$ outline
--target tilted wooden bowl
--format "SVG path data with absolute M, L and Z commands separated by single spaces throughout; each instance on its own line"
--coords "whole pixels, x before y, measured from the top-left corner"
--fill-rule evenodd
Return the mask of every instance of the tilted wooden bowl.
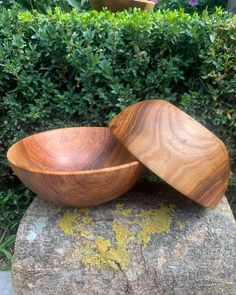
M 142 164 L 131 154 L 125 149 L 113 135 L 109 128 L 97 127 L 74 127 L 43 132 L 24 138 L 12 146 L 8 151 L 7 156 L 11 166 L 15 173 L 25 185 L 40 196 L 50 201 L 59 203 L 75 207 L 81 207 L 97 205 L 115 198 L 121 195 L 131 188 L 142 174 L 143 168 Z
M 129 8 L 133 8 L 136 7 L 141 9 L 142 10 L 152 11 L 155 5 L 155 3 L 151 1 L 141 0 L 90 0 L 91 7 L 96 10 L 99 11 L 101 11 L 104 7 L 108 8 L 111 12 L 116 12 L 125 10 Z
M 146 166 L 165 181 L 180 192 L 195 201 L 206 207 L 215 207 L 222 197 L 227 187 L 230 169 L 228 153 L 223 142 L 212 133 L 185 113 L 173 105 L 163 100 L 148 100 L 133 105 L 124 110 L 115 118 L 111 122 L 109 126 L 113 133 L 132 154 Z

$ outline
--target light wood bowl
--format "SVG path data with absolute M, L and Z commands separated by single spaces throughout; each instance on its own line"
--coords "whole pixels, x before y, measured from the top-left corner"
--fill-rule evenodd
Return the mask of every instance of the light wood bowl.
M 224 194 L 227 187 L 230 168 L 228 153 L 223 142 L 212 133 L 185 113 L 173 105 L 163 100 L 148 100 L 132 105 L 123 111 L 115 118 L 111 122 L 109 126 L 114 134 L 135 157 L 156 174 L 169 184 L 180 192 L 203 206 L 212 208 L 216 206 Z
M 83 207 L 97 205 L 115 198 L 123 194 L 131 188 L 142 174 L 143 168 L 142 164 L 136 160 L 134 156 L 126 150 L 113 135 L 109 128 L 97 127 L 74 127 L 43 132 L 24 138 L 12 146 L 8 151 L 7 156 L 11 167 L 22 182 L 29 188 L 40 196 L 50 201 L 76 207 Z
M 155 5 L 155 3 L 151 1 L 139 0 L 90 0 L 90 2 L 92 9 L 99 11 L 101 11 L 104 7 L 108 8 L 111 12 L 116 12 L 125 10 L 129 8 L 133 8 L 136 7 L 141 9 L 142 10 L 152 11 Z

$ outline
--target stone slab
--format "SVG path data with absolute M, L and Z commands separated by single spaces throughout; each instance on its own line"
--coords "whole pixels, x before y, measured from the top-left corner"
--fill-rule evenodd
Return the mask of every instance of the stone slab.
M 63 208 L 36 198 L 25 215 L 18 230 L 13 267 L 13 283 L 16 295 L 121 295 L 202 295 L 235 295 L 236 285 L 236 232 L 235 221 L 225 196 L 216 209 L 205 209 L 185 198 L 164 184 L 155 185 L 142 183 L 125 195 L 113 201 L 97 207 L 86 209 Z
M 0 274 L 0 294 L 3 295 L 13 295 L 13 291 L 12 282 L 11 272 L 9 271 L 1 271 Z

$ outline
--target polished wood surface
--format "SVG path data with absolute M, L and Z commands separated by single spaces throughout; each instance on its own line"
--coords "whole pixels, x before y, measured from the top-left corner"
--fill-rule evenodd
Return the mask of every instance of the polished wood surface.
M 212 208 L 216 206 L 222 197 L 227 187 L 230 169 L 228 153 L 223 142 L 212 133 L 185 113 L 173 105 L 163 100 L 148 100 L 133 105 L 124 110 L 116 117 L 111 122 L 109 126 L 114 134 L 135 157 L 156 174 L 173 187 L 186 196 L 206 207 Z
M 107 7 L 110 11 L 115 12 L 121 11 L 125 10 L 129 8 L 133 8 L 135 7 L 139 8 L 143 10 L 152 11 L 155 5 L 155 3 L 151 1 L 139 0 L 90 0 L 91 7 L 95 10 L 100 11 L 105 7 Z
M 97 127 L 74 127 L 43 132 L 25 138 L 13 145 L 9 150 L 7 154 L 8 159 L 12 168 L 16 174 L 25 185 L 40 196 L 51 201 L 75 207 L 81 207 L 97 205 L 115 198 L 121 195 L 131 188 L 142 174 L 143 168 L 142 164 L 136 160 L 134 156 L 126 150 L 113 135 L 109 128 Z

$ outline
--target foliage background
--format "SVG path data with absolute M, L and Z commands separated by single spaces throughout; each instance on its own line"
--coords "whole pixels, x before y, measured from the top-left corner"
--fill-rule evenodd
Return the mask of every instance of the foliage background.
M 15 232 L 21 217 L 31 198 L 29 191 L 23 187 L 9 169 L 6 158 L 6 150 L 20 138 L 39 131 L 60 127 L 87 125 L 106 125 L 112 116 L 127 106 L 143 99 L 158 98 L 166 99 L 181 108 L 217 134 L 226 143 L 233 162 L 236 152 L 236 32 L 235 19 L 218 9 L 211 16 L 205 11 L 201 14 L 187 14 L 182 11 L 157 11 L 151 14 L 137 11 L 112 14 L 106 11 L 99 13 L 94 11 L 80 13 L 76 10 L 66 13 L 56 9 L 43 16 L 36 11 L 19 13 L 19 7 L 8 10 L 0 7 L 0 206 L 0 237 L 0 252 L 10 261 Z M 235 206 L 235 199 L 231 199 L 231 206 Z
M 56 7 L 60 7 L 61 10 L 67 12 L 71 10 L 72 8 L 85 9 L 90 9 L 90 4 L 89 6 L 88 0 L 2 0 L 0 3 L 1 4 L 6 8 L 10 8 L 16 4 L 20 5 L 21 9 L 24 10 L 36 10 L 40 13 L 47 13 L 48 8 L 49 9 L 53 9 Z
M 225 10 L 227 5 L 227 0 L 198 0 L 196 6 L 193 6 L 189 5 L 189 1 L 187 0 L 159 0 L 157 6 L 156 4 L 156 9 L 166 9 L 175 10 L 183 9 L 188 13 L 192 13 L 196 12 L 201 13 L 205 10 L 207 9 L 209 13 L 214 13 L 215 11 L 215 7 L 221 7 Z
M 9 8 L 15 4 L 19 4 L 23 10 L 24 9 L 30 10 L 35 9 L 41 13 L 46 13 L 47 9 L 52 9 L 56 7 L 60 7 L 62 11 L 68 12 L 73 8 L 77 8 L 81 10 L 86 10 L 90 9 L 89 0 L 1 0 L 0 2 L 4 7 Z M 175 10 L 184 9 L 185 12 L 192 13 L 197 12 L 201 14 L 203 10 L 207 9 L 209 13 L 215 12 L 215 7 L 218 6 L 226 10 L 227 0 L 198 0 L 196 6 L 191 6 L 188 0 L 158 0 L 154 10 L 162 9 L 160 10 L 166 9 Z

